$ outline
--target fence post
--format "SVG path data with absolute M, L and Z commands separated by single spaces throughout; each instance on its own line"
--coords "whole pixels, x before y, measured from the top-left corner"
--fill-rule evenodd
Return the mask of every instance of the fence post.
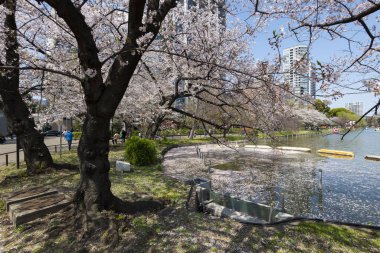
M 60 134 L 61 132 L 60 137 L 60 159 L 62 156 L 62 125 L 61 123 L 60 130 Z M 112 122 L 112 119 L 111 120 Z
M 19 151 L 19 138 L 20 137 L 16 136 L 16 164 L 17 170 L 20 166 L 20 162 Z
M 7 165 L 8 167 L 8 154 L 5 154 L 6 167 Z

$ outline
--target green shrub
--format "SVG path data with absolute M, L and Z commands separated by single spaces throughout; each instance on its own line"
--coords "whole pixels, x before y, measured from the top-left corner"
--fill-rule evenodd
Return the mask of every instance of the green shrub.
M 137 165 L 140 166 L 152 164 L 156 161 L 157 155 L 156 146 L 154 141 L 152 140 L 144 139 L 134 136 L 129 139 L 126 142 L 125 158 L 133 165 Z
M 72 132 L 73 134 L 73 139 L 80 139 L 82 132 Z
M 175 135 L 188 135 L 190 131 L 190 129 L 182 128 L 178 128 L 180 129 L 171 129 L 161 130 L 160 133 L 162 136 Z

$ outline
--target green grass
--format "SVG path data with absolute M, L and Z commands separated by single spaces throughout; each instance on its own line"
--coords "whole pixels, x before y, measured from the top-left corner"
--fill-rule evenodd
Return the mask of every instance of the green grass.
M 322 129 L 318 132 L 319 131 L 309 130 L 290 131 L 282 131 L 274 132 L 270 135 L 262 133 L 260 133 L 258 134 L 258 138 L 262 138 L 279 137 L 283 137 L 291 135 L 307 135 L 322 134 L 331 133 L 331 130 L 329 129 Z
M 132 173 L 119 173 L 114 168 L 114 161 L 122 158 L 124 153 L 123 146 L 112 146 L 109 156 L 111 163 L 110 177 L 113 193 L 124 200 L 133 200 L 145 198 L 152 198 L 164 201 L 168 207 L 165 214 L 154 213 L 131 215 L 108 213 L 118 225 L 118 245 L 111 250 L 107 249 L 109 241 L 114 237 L 107 231 L 98 230 L 99 235 L 82 239 L 75 234 L 64 231 L 51 236 L 52 228 L 64 225 L 59 215 L 45 220 L 32 222 L 14 229 L 11 225 L 5 226 L 6 232 L 0 232 L 0 240 L 4 240 L 4 252 L 78 252 L 84 248 L 93 252 L 128 252 L 127 248 L 132 252 L 306 252 L 379 252 L 380 246 L 380 232 L 368 229 L 313 222 L 305 222 L 269 227 L 257 227 L 243 224 L 227 219 L 218 219 L 202 213 L 190 212 L 183 208 L 189 188 L 182 183 L 167 177 L 163 173 L 160 164 L 142 167 L 134 166 Z M 73 193 L 79 181 L 79 173 L 74 171 L 48 171 L 40 175 L 30 176 L 25 175 L 25 167 L 18 169 L 13 165 L 0 167 L 0 193 L 34 186 L 47 185 L 66 191 L 69 195 Z M 61 158 L 57 153 L 53 155 L 56 162 L 78 164 L 77 154 L 73 151 L 63 153 Z M 195 140 L 173 140 L 160 142 L 160 150 L 166 147 L 177 144 L 201 143 L 203 139 Z M 4 202 L 0 201 L 0 218 L 4 221 L 8 217 L 4 211 Z M 5 177 L 19 175 L 4 181 Z
M 359 248 L 366 249 L 367 252 L 371 252 L 371 250 L 376 249 L 380 251 L 380 237 L 378 237 L 378 233 L 372 232 L 371 234 L 370 230 L 364 229 L 353 229 L 349 227 L 345 226 L 340 226 L 328 224 L 308 222 L 303 222 L 297 227 L 296 231 L 302 234 L 316 237 L 320 241 L 334 242 L 333 249 L 337 251 L 348 252 L 355 252 L 354 248 Z
M 330 129 L 322 129 L 319 131 L 310 130 L 288 131 L 282 131 L 274 132 L 270 135 L 262 133 L 258 133 L 256 137 L 260 139 L 267 138 L 284 137 L 290 135 L 305 135 L 324 134 L 332 132 Z M 198 135 L 195 139 L 189 139 L 186 137 L 181 137 L 181 139 L 165 139 L 161 141 L 157 141 L 158 144 L 168 145 L 179 144 L 199 144 L 209 142 L 215 142 L 215 139 L 211 137 L 202 135 Z M 228 141 L 240 141 L 248 138 L 238 132 L 234 132 L 236 133 L 228 134 L 224 139 Z M 220 133 L 214 136 L 220 140 L 223 139 Z
M 110 177 L 112 184 L 112 192 L 116 195 L 123 198 L 133 199 L 134 196 L 149 196 L 155 199 L 164 201 L 166 203 L 178 203 L 183 202 L 186 194 L 186 188 L 183 184 L 179 182 L 164 176 L 156 164 L 155 166 L 147 166 L 143 167 L 133 166 L 133 173 L 124 173 L 118 172 L 114 169 L 111 169 L 110 173 Z

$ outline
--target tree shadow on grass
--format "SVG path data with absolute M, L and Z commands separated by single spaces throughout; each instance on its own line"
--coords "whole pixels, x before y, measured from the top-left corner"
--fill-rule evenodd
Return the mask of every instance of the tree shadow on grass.
M 380 244 L 380 232 L 368 229 L 356 228 L 310 221 L 311 222 L 300 222 L 270 226 L 265 226 L 243 225 L 233 238 L 227 252 L 274 252 L 278 251 L 291 252 L 309 252 L 313 251 L 330 252 L 336 251 L 343 252 L 349 251 L 362 252 L 378 252 Z
M 131 215 L 119 214 L 111 212 L 102 212 L 92 218 L 92 225 L 87 228 L 90 232 L 83 236 L 82 230 L 75 225 L 73 217 L 68 213 L 58 213 L 45 218 L 27 224 L 9 233 L 6 247 L 11 248 L 10 252 L 26 252 L 34 250 L 34 252 L 185 252 L 273 252 L 281 251 L 288 252 L 311 252 L 312 250 L 326 252 L 351 250 L 361 252 L 378 252 L 379 242 L 373 241 L 380 236 L 378 231 L 345 227 L 311 222 L 264 227 L 243 224 L 227 219 L 220 219 L 201 213 L 191 212 L 183 208 L 169 207 L 161 211 L 150 213 L 139 213 Z

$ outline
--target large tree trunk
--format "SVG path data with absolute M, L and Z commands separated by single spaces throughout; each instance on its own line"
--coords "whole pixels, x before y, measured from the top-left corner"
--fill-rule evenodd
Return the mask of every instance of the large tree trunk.
M 87 112 L 78 149 L 78 155 L 80 159 L 80 184 L 74 198 L 78 208 L 82 208 L 83 212 L 105 210 L 111 209 L 117 211 L 131 211 L 146 207 L 150 209 L 162 206 L 155 202 L 137 202 L 133 204 L 123 202 L 112 194 L 110 187 L 109 173 L 110 165 L 108 160 L 109 144 L 109 124 L 125 92 L 144 51 L 154 40 L 159 32 L 160 26 L 168 12 L 176 6 L 176 0 L 155 1 L 130 0 L 128 10 L 128 31 L 125 44 L 113 61 L 105 81 L 102 75 L 102 63 L 99 58 L 99 53 L 91 27 L 87 24 L 81 10 L 70 1 L 50 0 L 39 0 L 49 4 L 66 23 L 74 35 L 77 41 L 79 62 L 85 74 L 85 78 L 81 82 L 87 107 Z M 143 22 L 144 13 L 155 13 L 148 22 Z M 148 34 L 154 35 L 148 40 L 138 43 L 139 39 Z M 147 28 L 142 31 L 142 27 Z
M 162 203 L 155 201 L 137 201 L 133 202 L 123 201 L 112 194 L 111 189 L 111 184 L 109 177 L 110 164 L 108 159 L 110 134 L 108 130 L 110 122 L 110 118 L 104 118 L 87 114 L 84 123 L 78 150 L 78 155 L 80 159 L 80 183 L 74 198 L 74 202 L 79 210 L 86 212 L 95 212 L 103 210 L 113 210 L 118 212 L 133 213 L 139 211 L 145 211 L 154 210 L 162 208 Z
M 193 121 L 191 130 L 189 134 L 189 139 L 193 139 L 195 135 L 196 127 L 197 120 L 194 118 L 193 117 Z M 199 100 L 197 100 L 195 111 L 195 115 L 198 116 L 199 104 Z
M 16 135 L 20 145 L 23 150 L 28 172 L 31 173 L 37 173 L 52 165 L 53 161 L 50 153 L 44 142 L 43 136 L 38 133 L 33 119 L 26 105 L 22 99 L 20 93 L 8 93 L 2 90 L 0 93 L 4 102 L 4 111 L 10 126 L 10 131 Z
M 21 147 L 24 151 L 24 154 L 27 167 L 27 171 L 32 173 L 39 172 L 53 163 L 52 158 L 48 149 L 44 143 L 43 139 L 36 130 L 35 124 L 27 107 L 20 94 L 19 87 L 19 62 L 17 34 L 17 28 L 15 18 L 16 4 L 16 0 L 5 0 L 5 6 L 8 10 L 6 15 L 4 24 L 5 30 L 6 65 L 15 67 L 16 68 L 4 72 L 4 76 L 0 75 L 0 92 L 4 105 L 4 112 L 10 124 L 10 131 L 15 134 L 16 134 Z
M 80 161 L 80 183 L 75 196 L 75 202 L 86 210 L 95 210 L 111 209 L 111 206 L 114 200 L 114 197 L 110 189 L 111 185 L 109 178 L 110 163 L 108 159 L 109 147 L 109 141 L 110 137 L 109 128 L 110 119 L 106 118 L 102 118 L 88 114 L 87 113 L 83 126 L 82 133 L 78 149 L 78 154 Z
M 223 131 L 223 138 L 226 138 L 228 131 L 229 133 L 229 128 L 224 128 Z
M 132 136 L 133 129 L 133 125 L 129 122 L 125 120 L 123 121 L 126 133 L 126 137 L 128 137 Z
M 153 123 L 149 125 L 145 136 L 150 139 L 154 139 L 157 134 L 158 131 L 160 127 L 164 120 L 165 116 L 164 115 L 160 115 L 155 118 Z

